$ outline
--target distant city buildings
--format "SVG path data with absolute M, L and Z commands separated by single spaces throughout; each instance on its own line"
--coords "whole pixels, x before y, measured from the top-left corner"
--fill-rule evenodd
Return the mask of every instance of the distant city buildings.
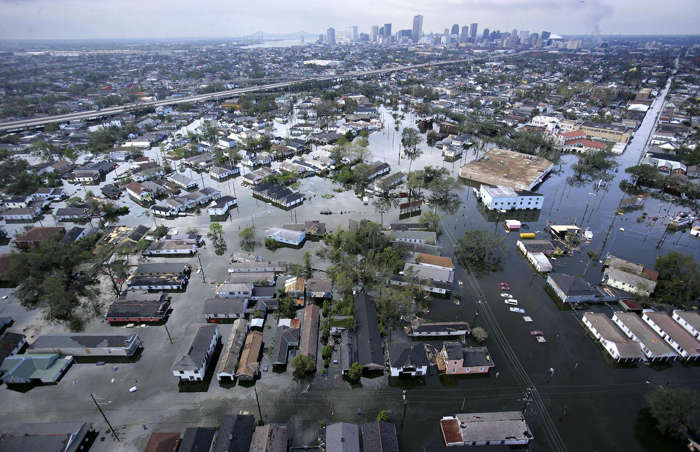
M 423 32 L 423 16 L 421 15 L 416 15 L 413 19 L 413 26 L 412 30 L 413 40 L 416 42 L 418 42 L 422 36 Z

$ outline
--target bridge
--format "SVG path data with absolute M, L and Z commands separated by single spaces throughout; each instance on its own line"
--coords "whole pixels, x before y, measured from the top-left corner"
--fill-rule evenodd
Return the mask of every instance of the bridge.
M 204 102 L 229 98 L 248 93 L 269 91 L 288 88 L 307 82 L 332 81 L 336 82 L 343 80 L 373 76 L 420 68 L 469 62 L 468 58 L 430 62 L 421 64 L 398 66 L 367 71 L 354 71 L 335 76 L 322 76 L 282 82 L 267 84 L 203 94 L 187 96 L 178 98 L 125 104 L 121 106 L 50 116 L 39 118 L 0 122 L 0 132 L 15 132 L 27 129 L 41 127 L 48 124 L 66 122 L 76 120 L 93 120 L 131 111 L 170 105 L 198 102 Z

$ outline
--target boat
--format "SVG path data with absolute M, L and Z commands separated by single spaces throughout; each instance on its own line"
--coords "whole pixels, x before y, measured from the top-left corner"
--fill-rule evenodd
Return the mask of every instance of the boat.
M 501 293 L 500 296 L 504 298 L 510 298 L 513 296 L 509 293 Z
M 538 330 L 531 330 L 530 333 L 530 335 L 537 336 L 545 334 L 542 331 Z
M 587 227 L 583 234 L 584 238 L 589 241 L 593 239 L 593 233 Z
M 505 303 L 512 306 L 517 306 L 518 302 L 517 300 L 513 299 L 507 299 L 506 298 Z
M 499 290 L 504 291 L 509 291 L 511 290 L 510 287 L 505 286 L 501 286 L 500 285 Z
M 527 323 L 529 323 L 533 321 L 533 319 L 529 316 L 523 316 L 523 320 Z
M 536 339 L 538 343 L 545 343 L 546 341 L 546 339 L 542 336 L 536 336 Z
M 687 212 L 679 212 L 676 217 L 673 218 L 669 224 L 670 227 L 679 228 L 683 228 L 690 225 L 694 222 L 696 218 Z
M 525 310 L 521 308 L 514 307 L 510 307 L 509 309 L 512 313 L 513 312 L 524 314 L 525 312 Z
M 325 215 L 330 215 L 333 213 L 329 210 L 322 210 L 320 213 L 320 214 Z

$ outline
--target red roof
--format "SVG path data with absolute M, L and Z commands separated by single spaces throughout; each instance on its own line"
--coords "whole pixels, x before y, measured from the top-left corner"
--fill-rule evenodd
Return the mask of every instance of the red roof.
M 576 131 L 565 132 L 560 134 L 560 136 L 566 139 L 569 138 L 583 137 L 586 136 L 586 132 L 579 130 L 574 130 Z
M 604 143 L 587 139 L 577 139 L 575 140 L 569 141 L 565 144 L 570 145 L 574 145 L 579 144 L 585 147 L 598 149 L 600 150 L 604 149 L 608 146 Z

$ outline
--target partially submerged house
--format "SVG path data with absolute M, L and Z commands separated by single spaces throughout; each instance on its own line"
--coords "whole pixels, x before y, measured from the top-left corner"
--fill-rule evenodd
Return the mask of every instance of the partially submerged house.
M 187 353 L 175 362 L 172 370 L 174 376 L 178 377 L 181 381 L 203 381 L 206 375 L 206 371 L 221 336 L 218 326 L 214 325 L 200 325 L 197 330 Z
M 363 291 L 356 293 L 354 297 L 354 314 L 356 323 L 355 334 L 358 362 L 362 365 L 364 370 L 371 372 L 383 372 L 385 365 L 385 361 L 384 354 L 382 350 L 382 342 L 378 327 L 378 319 L 375 305 L 371 298 Z
M 591 312 L 586 312 L 583 316 L 582 321 L 594 337 L 598 340 L 609 355 L 617 361 L 634 361 L 644 359 L 644 355 L 638 343 L 633 340 L 627 338 L 617 327 L 615 323 L 604 314 Z
M 235 379 L 236 371 L 248 329 L 248 322 L 244 318 L 235 320 L 227 341 L 222 352 L 222 356 L 216 374 L 218 382 L 231 382 Z
M 263 340 L 263 335 L 262 331 L 252 330 L 247 335 L 240 357 L 238 366 L 236 372 L 236 377 L 241 381 L 252 381 L 260 375 L 260 366 L 259 359 L 262 348 Z
M 29 347 L 26 353 L 37 354 L 55 354 L 85 357 L 130 357 L 135 355 L 142 346 L 139 336 L 135 334 L 124 335 L 114 334 L 71 333 L 67 334 L 40 335 Z
M 528 444 L 534 437 L 526 421 L 524 414 L 520 411 L 509 411 L 507 412 L 472 413 L 466 413 L 443 417 L 440 421 L 440 426 L 446 446 L 473 446 L 496 445 L 515 446 Z
M 427 375 L 429 363 L 424 344 L 415 342 L 410 342 L 406 343 L 393 343 L 389 349 L 389 357 L 390 373 L 392 377 L 396 377 L 409 376 L 414 377 Z
M 436 356 L 436 363 L 439 371 L 448 375 L 460 375 L 487 374 L 491 368 L 495 366 L 487 348 L 485 346 L 477 347 L 466 347 L 461 342 L 455 341 L 443 342 L 443 346 Z

